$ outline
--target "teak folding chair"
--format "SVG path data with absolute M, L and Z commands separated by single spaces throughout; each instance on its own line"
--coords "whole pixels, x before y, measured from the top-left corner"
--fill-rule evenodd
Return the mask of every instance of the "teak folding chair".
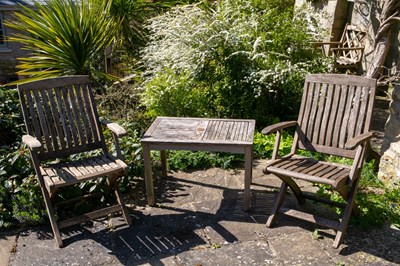
M 369 140 L 373 135 L 370 129 L 370 124 L 376 86 L 376 80 L 358 76 L 339 74 L 310 74 L 306 77 L 298 121 L 283 122 L 263 128 L 262 133 L 269 134 L 276 131 L 276 140 L 272 158 L 265 168 L 265 173 L 272 173 L 283 181 L 272 211 L 267 222 L 268 227 L 272 227 L 289 186 L 300 204 L 304 202 L 306 198 L 319 201 L 337 206 L 339 203 L 320 198 L 313 194 L 303 193 L 296 181 L 301 180 L 327 185 L 340 194 L 347 203 L 338 205 L 344 209 L 341 221 L 330 220 L 314 216 L 307 213 L 292 209 L 280 210 L 286 215 L 293 216 L 304 220 L 313 222 L 321 226 L 332 228 L 337 231 L 333 246 L 336 249 L 342 242 L 350 216 L 355 207 L 355 196 L 366 150 Z M 278 159 L 278 152 L 282 130 L 292 126 L 296 127 L 292 148 L 290 153 Z M 354 159 L 351 166 L 328 162 L 300 155 L 301 150 L 323 154 L 344 157 Z
M 358 68 L 362 60 L 364 52 L 364 47 L 363 42 L 366 35 L 366 32 L 358 28 L 356 25 L 346 24 L 340 41 L 323 42 L 315 43 L 318 46 L 323 46 L 328 45 L 327 51 L 328 49 L 327 55 L 333 57 L 335 62 L 335 68 L 340 69 L 351 69 Z
M 119 146 L 118 137 L 126 135 L 126 131 L 116 123 L 103 122 L 113 134 L 117 155 L 117 159 L 107 149 L 88 76 L 69 76 L 40 80 L 18 85 L 18 90 L 27 133 L 21 138 L 30 150 L 33 166 L 39 181 L 53 232 L 59 247 L 64 246 L 59 230 L 66 227 L 104 216 L 108 214 L 121 211 L 126 223 L 131 225 L 131 220 L 122 198 L 116 182 L 118 177 L 126 173 L 127 166 L 122 160 L 122 156 Z M 115 193 L 117 204 L 87 213 L 83 215 L 60 221 L 56 221 L 53 203 L 57 190 L 62 187 L 73 185 L 106 176 L 107 184 Z M 96 150 L 102 151 L 98 155 L 79 160 L 70 160 L 70 155 L 89 152 Z M 83 196 L 75 200 L 83 200 Z

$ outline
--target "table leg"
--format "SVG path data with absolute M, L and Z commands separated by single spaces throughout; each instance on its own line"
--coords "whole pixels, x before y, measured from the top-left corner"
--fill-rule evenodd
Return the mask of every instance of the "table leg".
M 167 158 L 166 151 L 164 150 L 160 150 L 161 167 L 162 169 L 162 177 L 167 177 Z
M 145 181 L 148 204 L 148 205 L 153 206 L 155 205 L 154 188 L 153 184 L 153 180 L 151 164 L 150 150 L 148 145 L 142 143 L 143 155 L 144 160 L 145 176 Z
M 250 188 L 252 180 L 252 174 L 253 154 L 253 150 L 252 146 L 249 146 L 245 148 L 245 156 L 244 154 L 245 160 L 245 170 L 244 191 L 244 209 L 245 211 L 249 211 L 251 207 L 251 193 Z

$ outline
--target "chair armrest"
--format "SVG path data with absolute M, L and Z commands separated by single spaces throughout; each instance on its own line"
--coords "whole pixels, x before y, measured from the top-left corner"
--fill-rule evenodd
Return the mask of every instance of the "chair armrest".
M 335 52 L 340 51 L 344 51 L 359 50 L 364 50 L 364 47 L 340 47 L 338 48 L 331 48 L 331 50 Z
M 349 140 L 345 143 L 345 148 L 348 149 L 353 149 L 359 145 L 364 143 L 373 137 L 374 133 L 370 131 L 370 132 L 365 133 L 358 136 Z
M 262 134 L 267 135 L 280 130 L 297 125 L 297 121 L 284 121 L 286 122 L 282 122 L 271 125 L 266 127 L 262 130 Z
M 112 131 L 112 133 L 116 135 L 118 137 L 122 137 L 127 135 L 127 131 L 124 128 L 117 124 L 106 120 L 101 120 L 101 123 L 106 126 L 107 126 L 108 129 Z
M 23 135 L 22 138 L 22 142 L 27 145 L 30 150 L 35 151 L 41 148 L 42 145 L 41 144 L 38 139 L 30 135 Z
M 332 41 L 330 42 L 312 42 L 312 44 L 316 46 L 329 45 L 338 45 L 342 44 L 342 42 Z

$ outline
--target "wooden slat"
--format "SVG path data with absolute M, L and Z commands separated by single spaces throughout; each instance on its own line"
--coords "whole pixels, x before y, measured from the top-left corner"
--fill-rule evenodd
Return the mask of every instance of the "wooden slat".
M 41 99 L 38 91 L 33 91 L 33 99 L 34 99 L 37 112 L 38 118 L 40 125 L 41 132 L 44 139 L 45 147 L 47 151 L 52 151 L 52 144 L 50 138 L 49 131 L 48 133 L 48 128 L 45 117 L 44 111 L 41 103 Z
M 33 128 L 29 128 L 32 130 L 32 129 L 35 131 L 31 132 L 27 132 L 31 135 L 35 137 L 43 144 L 43 136 L 40 127 L 40 123 L 38 117 L 37 111 L 35 107 L 34 106 L 34 100 L 30 92 L 26 93 L 29 108 L 29 112 L 31 120 L 32 120 Z
M 229 123 L 228 121 L 228 129 L 225 139 L 227 141 L 229 141 L 231 138 L 232 133 L 234 125 L 234 122 L 230 121 Z
M 313 160 L 309 160 L 305 159 L 306 160 L 298 159 L 290 159 L 289 161 L 293 160 L 296 163 L 294 164 L 284 165 L 282 168 L 290 171 L 303 172 L 311 171 L 316 165 L 315 165 L 317 162 Z
M 239 130 L 239 126 L 237 121 L 236 120 L 233 124 L 233 128 L 232 133 L 230 139 L 230 141 L 235 141 Z
M 92 220 L 98 218 L 103 217 L 108 214 L 121 211 L 121 206 L 119 205 L 114 205 L 99 210 L 87 213 L 83 215 L 78 216 L 58 222 L 58 225 L 60 229 L 83 223 L 84 222 Z
M 82 120 L 83 125 L 82 127 L 84 138 L 84 142 L 82 143 L 89 143 L 93 141 L 92 131 L 90 127 L 89 121 L 87 116 L 88 116 L 87 112 L 85 110 L 83 99 L 82 91 L 82 87 L 80 86 L 75 86 L 76 95 L 77 101 L 78 113 L 79 113 Z
M 76 123 L 79 141 L 79 145 L 82 145 L 86 143 L 85 135 L 84 134 L 83 129 L 83 125 L 80 114 L 77 104 L 77 98 L 75 86 L 70 86 L 68 89 L 69 96 L 70 98 L 72 113 L 74 120 L 72 120 Z
M 319 139 L 318 144 L 323 145 L 327 144 L 326 143 L 326 135 L 329 119 L 329 114 L 331 111 L 334 86 L 334 85 L 330 83 L 329 84 L 327 88 L 328 91 L 327 100 L 325 103 L 324 111 L 321 126 L 321 132 L 319 136 Z
M 352 110 L 350 118 L 350 126 L 348 132 L 349 137 L 352 138 L 356 136 L 356 131 L 357 125 L 359 118 L 358 118 L 360 107 L 360 103 L 362 91 L 362 89 L 361 87 L 357 87 Z
M 347 178 L 350 172 L 350 168 L 343 167 L 342 165 L 336 165 L 329 163 L 315 160 L 308 158 L 291 157 L 293 158 L 282 159 L 278 159 L 276 163 L 272 163 L 266 167 L 266 170 L 273 173 L 282 174 L 286 176 L 292 176 L 296 178 L 302 179 L 314 182 L 320 182 L 334 186 L 335 186 L 335 182 L 339 182 L 339 179 Z
M 305 134 L 307 134 L 307 128 L 310 116 L 311 103 L 310 100 L 312 100 L 313 93 L 313 89 L 315 85 L 316 84 L 310 84 L 309 82 L 307 89 L 308 90 L 303 93 L 307 93 L 306 99 L 307 99 L 303 107 L 304 109 L 303 116 L 302 114 L 302 119 L 299 123 L 299 124 L 301 127 L 303 133 Z M 301 137 L 305 138 L 307 137 L 307 135 Z M 305 141 L 305 139 L 302 140 Z
M 50 107 L 55 127 L 57 134 L 53 133 L 57 136 L 53 138 L 58 139 L 58 144 L 60 147 L 60 149 L 65 149 L 66 147 L 64 132 L 62 125 L 62 118 L 61 113 L 57 106 L 55 98 L 55 93 L 53 89 L 46 89 L 46 90 L 49 100 Z
M 324 178 L 328 178 L 329 177 L 325 176 L 335 169 L 335 167 L 331 165 L 327 164 L 325 165 L 326 167 L 318 173 L 318 175 Z
M 363 133 L 366 115 L 366 110 L 368 106 L 369 95 L 369 90 L 365 88 L 363 88 L 363 92 L 361 96 L 361 100 L 359 112 L 357 119 L 355 136 L 356 135 L 357 136 Z
M 340 135 L 339 140 L 339 147 L 341 148 L 345 148 L 345 143 L 347 142 L 348 138 L 347 130 L 348 130 L 349 121 L 352 103 L 353 103 L 355 87 L 353 86 L 349 86 L 349 88 L 347 100 L 344 112 L 343 120 L 339 135 Z
M 93 140 L 94 142 L 99 141 L 101 140 L 101 136 L 99 133 L 100 129 L 100 125 L 98 124 L 96 120 L 96 116 L 92 106 L 94 104 L 91 100 L 90 95 L 90 91 L 88 87 L 90 85 L 86 85 L 83 89 L 83 98 L 86 110 L 86 112 L 88 116 L 89 124 L 92 132 Z
M 72 142 L 70 142 L 68 146 L 70 147 L 77 146 L 79 145 L 78 134 L 76 128 L 77 126 L 73 119 L 71 107 L 70 98 L 68 94 L 68 90 L 67 87 L 63 86 L 64 87 L 61 87 L 62 98 L 64 105 L 66 113 L 67 124 L 71 134 L 72 138 Z
M 40 93 L 41 99 L 41 106 L 43 107 L 44 111 L 45 119 L 48 129 L 50 139 L 52 142 L 52 151 L 56 151 L 55 152 L 59 150 L 58 137 L 56 133 L 56 128 L 55 121 L 52 114 L 49 97 L 48 96 L 45 90 L 41 90 Z
M 348 87 L 344 85 L 341 85 L 338 89 L 340 92 L 340 96 L 337 106 L 338 104 L 337 114 L 335 124 L 333 128 L 332 139 L 332 146 L 335 147 L 339 147 L 339 140 L 345 111 L 346 103 L 348 95 L 347 92 Z
M 321 144 L 319 142 L 319 138 L 321 130 L 322 121 L 324 113 L 325 107 L 326 98 L 327 88 L 327 84 L 321 84 L 321 88 L 320 93 L 321 94 L 320 99 L 318 103 L 318 109 L 315 121 L 315 125 L 314 134 L 312 140 L 313 143 Z
M 314 175 L 317 176 L 322 177 L 321 173 L 323 173 L 326 168 L 329 168 L 329 165 L 325 165 L 320 163 L 315 163 L 314 167 L 301 172 L 302 173 L 310 175 Z
M 84 75 L 73 75 L 75 76 L 63 77 L 59 77 L 40 80 L 28 82 L 28 83 L 19 84 L 17 89 L 23 92 L 28 91 L 33 91 L 37 90 L 54 88 L 58 87 L 67 86 L 70 84 L 85 84 L 90 83 L 90 80 L 88 76 Z
M 100 156 L 92 158 L 83 160 L 78 162 L 74 162 L 62 163 L 43 167 L 43 171 L 47 174 L 44 177 L 47 184 L 49 188 L 56 187 L 60 187 L 65 186 L 69 184 L 73 184 L 77 183 L 102 176 L 114 175 L 120 173 L 121 175 L 124 171 L 124 167 L 117 163 L 116 163 L 115 159 L 111 160 L 105 156 Z
M 57 108 L 59 112 L 61 125 L 63 130 L 63 135 L 65 138 L 65 147 L 66 149 L 71 147 L 73 140 L 68 122 L 68 118 L 67 114 L 68 112 L 66 108 L 65 103 L 63 100 L 62 93 L 61 95 L 61 91 L 59 88 L 54 90 L 55 96 L 56 98 Z
M 81 163 L 83 162 L 73 162 L 72 164 L 80 173 L 80 175 L 88 175 L 92 172 L 88 172 L 90 171 Z
M 33 122 L 29 114 L 28 109 L 29 108 L 28 105 L 26 97 L 26 95 L 21 93 L 20 92 L 19 96 L 23 113 L 23 115 L 25 122 L 27 133 L 33 136 L 34 136 L 33 132 L 34 132 L 33 126 Z
M 310 102 L 311 107 L 311 111 L 310 111 L 308 124 L 307 129 L 307 137 L 311 142 L 315 133 L 314 134 L 314 129 L 317 111 L 320 93 L 320 88 L 321 84 L 317 83 L 318 84 L 314 84 L 314 89 L 313 87 L 314 92 L 312 96 L 311 103 Z
M 341 91 L 339 86 L 335 84 L 335 86 L 333 90 L 334 96 L 333 94 L 333 98 L 331 110 L 329 114 L 328 113 L 325 115 L 329 115 L 328 125 L 326 139 L 325 145 L 330 146 L 332 146 L 332 144 L 334 129 L 337 117 L 338 104 L 341 94 L 340 96 Z
M 320 217 L 303 212 L 292 209 L 288 210 L 290 209 L 281 208 L 280 212 L 283 214 L 300 219 L 306 221 L 325 227 L 335 229 L 333 230 L 338 230 L 340 225 L 339 221 L 334 221 Z

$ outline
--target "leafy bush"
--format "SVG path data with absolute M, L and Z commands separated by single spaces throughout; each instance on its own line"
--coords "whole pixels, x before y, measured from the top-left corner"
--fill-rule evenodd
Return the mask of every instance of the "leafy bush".
M 0 228 L 10 226 L 18 222 L 31 223 L 35 223 L 42 220 L 43 209 L 41 205 L 42 201 L 39 187 L 30 163 L 29 153 L 21 144 L 21 138 L 23 130 L 23 121 L 21 116 L 17 93 L 15 89 L 0 87 L 0 133 L 1 137 L 0 156 Z
M 326 72 L 330 65 L 323 56 L 310 46 L 310 42 L 319 35 L 311 31 L 306 16 L 294 10 L 292 1 L 245 1 L 221 0 L 215 8 L 208 5 L 187 5 L 174 8 L 169 12 L 150 20 L 148 28 L 151 33 L 149 43 L 143 51 L 142 64 L 144 68 L 145 91 L 142 99 L 151 116 L 164 115 L 229 117 L 238 118 L 255 118 L 259 125 L 268 125 L 274 118 L 287 119 L 297 113 L 300 100 L 300 95 L 305 74 L 311 72 Z

